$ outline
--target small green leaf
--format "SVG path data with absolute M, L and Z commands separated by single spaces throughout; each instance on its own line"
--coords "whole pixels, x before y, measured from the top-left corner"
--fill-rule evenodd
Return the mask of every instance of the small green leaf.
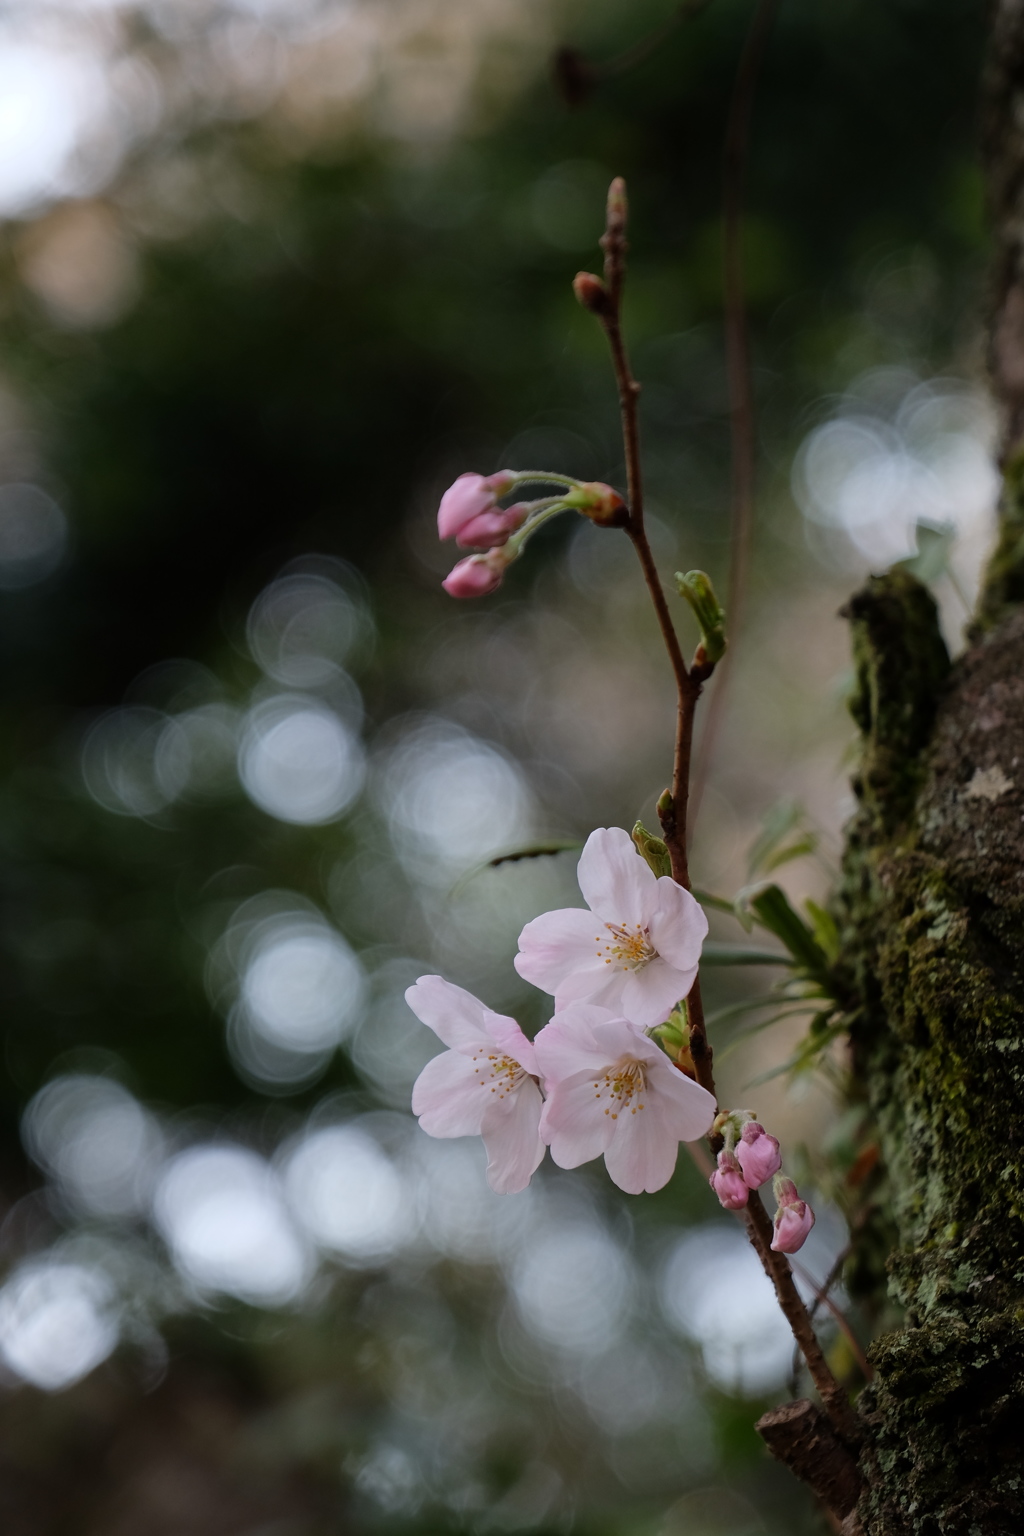
M 675 578 L 679 593 L 689 604 L 694 614 L 701 632 L 701 640 L 707 660 L 713 665 L 722 659 L 727 645 L 724 626 L 726 616 L 719 602 L 709 577 L 702 571 L 694 570 L 687 573 L 677 572 Z
M 648 831 L 638 819 L 633 828 L 631 835 L 637 849 L 657 877 L 671 876 L 671 860 L 669 851 L 664 841 Z
M 812 931 L 790 904 L 789 899 L 778 885 L 770 884 L 746 895 L 746 904 L 762 926 L 781 940 L 800 967 L 812 978 L 827 984 L 828 976 L 828 957 Z
M 761 869 L 764 874 L 770 873 L 785 863 L 814 853 L 818 848 L 819 837 L 816 832 L 808 831 L 795 842 L 775 851 L 762 862 Z
M 746 966 L 759 965 L 774 965 L 791 966 L 795 963 L 792 955 L 780 952 L 739 945 L 712 942 L 704 944 L 701 956 L 701 964 L 715 966 L 738 965 Z
M 581 851 L 584 845 L 579 839 L 565 839 L 546 842 L 500 853 L 480 864 L 473 867 L 461 876 L 449 893 L 450 899 L 455 899 L 476 878 L 490 868 L 496 868 L 504 864 L 552 856 L 568 851 Z
M 837 925 L 831 914 L 808 897 L 805 902 L 805 907 L 812 921 L 812 929 L 815 938 L 831 963 L 839 956 L 841 946 Z

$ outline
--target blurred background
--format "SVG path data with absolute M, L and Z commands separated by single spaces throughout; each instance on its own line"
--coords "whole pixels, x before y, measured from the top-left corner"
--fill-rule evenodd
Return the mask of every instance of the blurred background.
M 578 266 L 595 267 L 608 179 L 626 175 L 634 208 L 627 318 L 642 402 L 652 538 L 664 574 L 700 565 L 724 586 L 728 562 L 729 440 L 721 290 L 721 147 L 751 0 L 714 0 L 574 107 L 558 91 L 551 64 L 559 44 L 611 61 L 674 14 L 666 0 L 6 0 L 0 6 L 0 872 L 3 1016 L 0 1158 L 0 1519 L 8 1536 L 324 1536 L 328 1533 L 635 1533 L 639 1536 L 796 1536 L 822 1528 L 808 1496 L 762 1452 L 752 1420 L 794 1388 L 791 1342 L 753 1256 L 687 1156 L 660 1195 L 624 1198 L 596 1164 L 569 1176 L 546 1164 L 522 1196 L 491 1195 L 479 1141 L 430 1141 L 409 1116 L 410 1084 L 438 1044 L 404 1007 L 404 987 L 436 970 L 536 1029 L 544 1003 L 511 969 L 519 927 L 544 909 L 579 902 L 573 851 L 489 867 L 494 854 L 647 818 L 670 773 L 672 685 L 626 539 L 567 518 L 545 531 L 494 598 L 457 605 L 438 586 L 454 557 L 435 540 L 438 495 L 460 471 L 532 466 L 623 483 L 616 405 L 602 335 L 568 286 Z M 974 133 L 984 7 L 961 0 L 783 0 L 757 92 L 743 232 L 757 399 L 758 511 L 751 588 L 695 842 L 696 883 L 729 898 L 784 847 L 805 849 L 778 873 L 794 900 L 828 893 L 846 811 L 848 650 L 837 608 L 866 573 L 914 555 L 917 522 L 933 528 L 928 569 L 955 649 L 990 535 L 995 485 L 981 346 L 986 246 Z M 801 1258 L 809 1296 L 844 1249 L 852 1123 L 828 1074 L 749 1085 L 791 1055 L 807 1019 L 790 1019 L 741 1039 L 726 1022 L 717 1033 L 723 1101 L 757 1108 L 815 1194 L 820 1220 Z M 713 1012 L 768 992 L 778 971 L 715 967 L 705 983 Z M 825 1323 L 837 1369 L 852 1368 L 848 1341 Z M 836 1293 L 863 1339 L 879 1324 Z M 715 939 L 744 939 L 727 917 L 714 916 Z

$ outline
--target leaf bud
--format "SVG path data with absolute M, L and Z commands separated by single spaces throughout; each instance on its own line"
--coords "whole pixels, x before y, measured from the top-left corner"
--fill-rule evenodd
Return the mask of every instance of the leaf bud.
M 601 278 L 592 273 L 580 271 L 575 277 L 572 285 L 576 298 L 583 308 L 598 316 L 609 316 L 612 311 L 612 302 L 605 284 Z
M 701 647 L 705 653 L 702 662 L 713 665 L 720 661 L 725 651 L 727 643 L 724 630 L 725 614 L 720 605 L 709 577 L 703 571 L 695 570 L 687 573 L 676 573 L 676 583 L 681 596 L 685 598 L 693 611 L 701 632 Z
M 671 875 L 671 860 L 668 848 L 662 839 L 655 836 L 646 829 L 638 820 L 633 827 L 631 836 L 638 851 L 645 860 L 655 875 L 659 877 Z

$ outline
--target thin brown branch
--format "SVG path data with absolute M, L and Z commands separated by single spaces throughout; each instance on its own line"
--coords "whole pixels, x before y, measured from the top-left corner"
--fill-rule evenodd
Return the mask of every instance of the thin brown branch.
M 605 254 L 604 284 L 587 273 L 577 276 L 577 294 L 601 321 L 609 340 L 620 402 L 627 477 L 629 510 L 625 530 L 636 549 L 667 649 L 677 685 L 677 723 L 672 790 L 662 797 L 658 810 L 675 880 L 689 890 L 686 814 L 695 709 L 703 682 L 711 671 L 700 647 L 689 670 L 685 664 L 644 526 L 643 489 L 637 406 L 639 386 L 631 371 L 621 328 L 621 303 L 625 274 L 627 206 L 625 183 L 618 177 L 609 188 L 606 228 L 601 244 Z M 771 1251 L 773 1226 L 755 1190 L 744 1213 L 750 1239 L 761 1258 L 829 1416 L 838 1433 L 853 1446 L 858 1441 L 858 1423 L 843 1390 L 830 1371 L 784 1255 Z M 687 998 L 691 1052 L 697 1080 L 715 1097 L 711 1050 L 707 1037 L 698 975 Z M 721 1140 L 711 1139 L 711 1151 L 717 1151 Z
M 776 1292 L 777 1299 L 805 1359 L 811 1379 L 820 1396 L 823 1406 L 838 1434 L 853 1448 L 861 1441 L 860 1424 L 846 1393 L 831 1371 L 814 1331 L 810 1317 L 797 1289 L 789 1262 L 785 1255 L 772 1250 L 773 1224 L 757 1191 L 752 1191 L 744 1211 L 748 1235 Z
M 665 832 L 674 878 L 688 889 L 690 885 L 687 856 L 685 807 L 688 791 L 693 732 L 693 715 L 703 680 L 686 666 L 644 525 L 644 504 L 638 416 L 639 385 L 632 373 L 622 332 L 621 311 L 627 245 L 627 200 L 624 180 L 616 178 L 609 189 L 606 229 L 600 243 L 605 253 L 604 280 L 607 301 L 596 311 L 609 341 L 619 397 L 626 467 L 629 514 L 625 530 L 636 550 L 673 670 L 677 691 L 677 720 L 671 801 L 683 807 L 683 814 L 673 813 Z
M 580 105 L 600 83 L 626 73 L 646 60 L 663 44 L 680 25 L 706 8 L 710 0 L 684 0 L 664 22 L 628 48 L 603 63 L 592 62 L 578 49 L 567 46 L 560 48 L 555 56 L 555 76 L 562 95 L 570 106 Z
M 815 1304 L 810 1315 L 812 1319 L 819 1304 L 824 1305 L 830 1313 L 848 1343 L 864 1379 L 869 1382 L 873 1379 L 874 1372 L 844 1313 L 835 1304 L 828 1293 L 830 1285 L 819 1286 L 807 1270 L 797 1262 L 793 1261 L 792 1267 L 801 1278 L 815 1290 Z M 848 1254 L 848 1248 L 841 1257 L 845 1258 Z
M 731 463 L 730 564 L 726 604 L 730 644 L 709 704 L 697 762 L 690 814 L 692 822 L 699 811 L 725 706 L 730 672 L 729 659 L 741 630 L 747 590 L 754 518 L 756 448 L 752 373 L 743 263 L 742 234 L 744 195 L 749 154 L 750 127 L 756 88 L 780 0 L 760 0 L 746 37 L 735 80 L 723 154 L 723 264 L 726 347 L 730 405 Z

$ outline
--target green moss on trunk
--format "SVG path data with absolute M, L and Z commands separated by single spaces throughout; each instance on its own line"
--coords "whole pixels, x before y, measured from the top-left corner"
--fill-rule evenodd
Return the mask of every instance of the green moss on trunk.
M 869 1536 L 998 1536 L 1024 1529 L 1024 941 L 1024 618 L 1017 614 L 991 630 L 949 673 L 931 597 L 910 576 L 895 573 L 872 581 L 850 604 L 859 681 L 853 709 L 864 736 L 863 766 L 854 783 L 860 806 L 848 837 L 841 902 L 846 987 L 858 1005 L 852 1035 L 855 1081 L 873 1109 L 890 1190 L 896 1245 L 889 1264 L 890 1292 L 905 1310 L 907 1326 L 876 1341 L 872 1353 L 878 1377 L 860 1401 L 872 1434 L 860 1517 Z

